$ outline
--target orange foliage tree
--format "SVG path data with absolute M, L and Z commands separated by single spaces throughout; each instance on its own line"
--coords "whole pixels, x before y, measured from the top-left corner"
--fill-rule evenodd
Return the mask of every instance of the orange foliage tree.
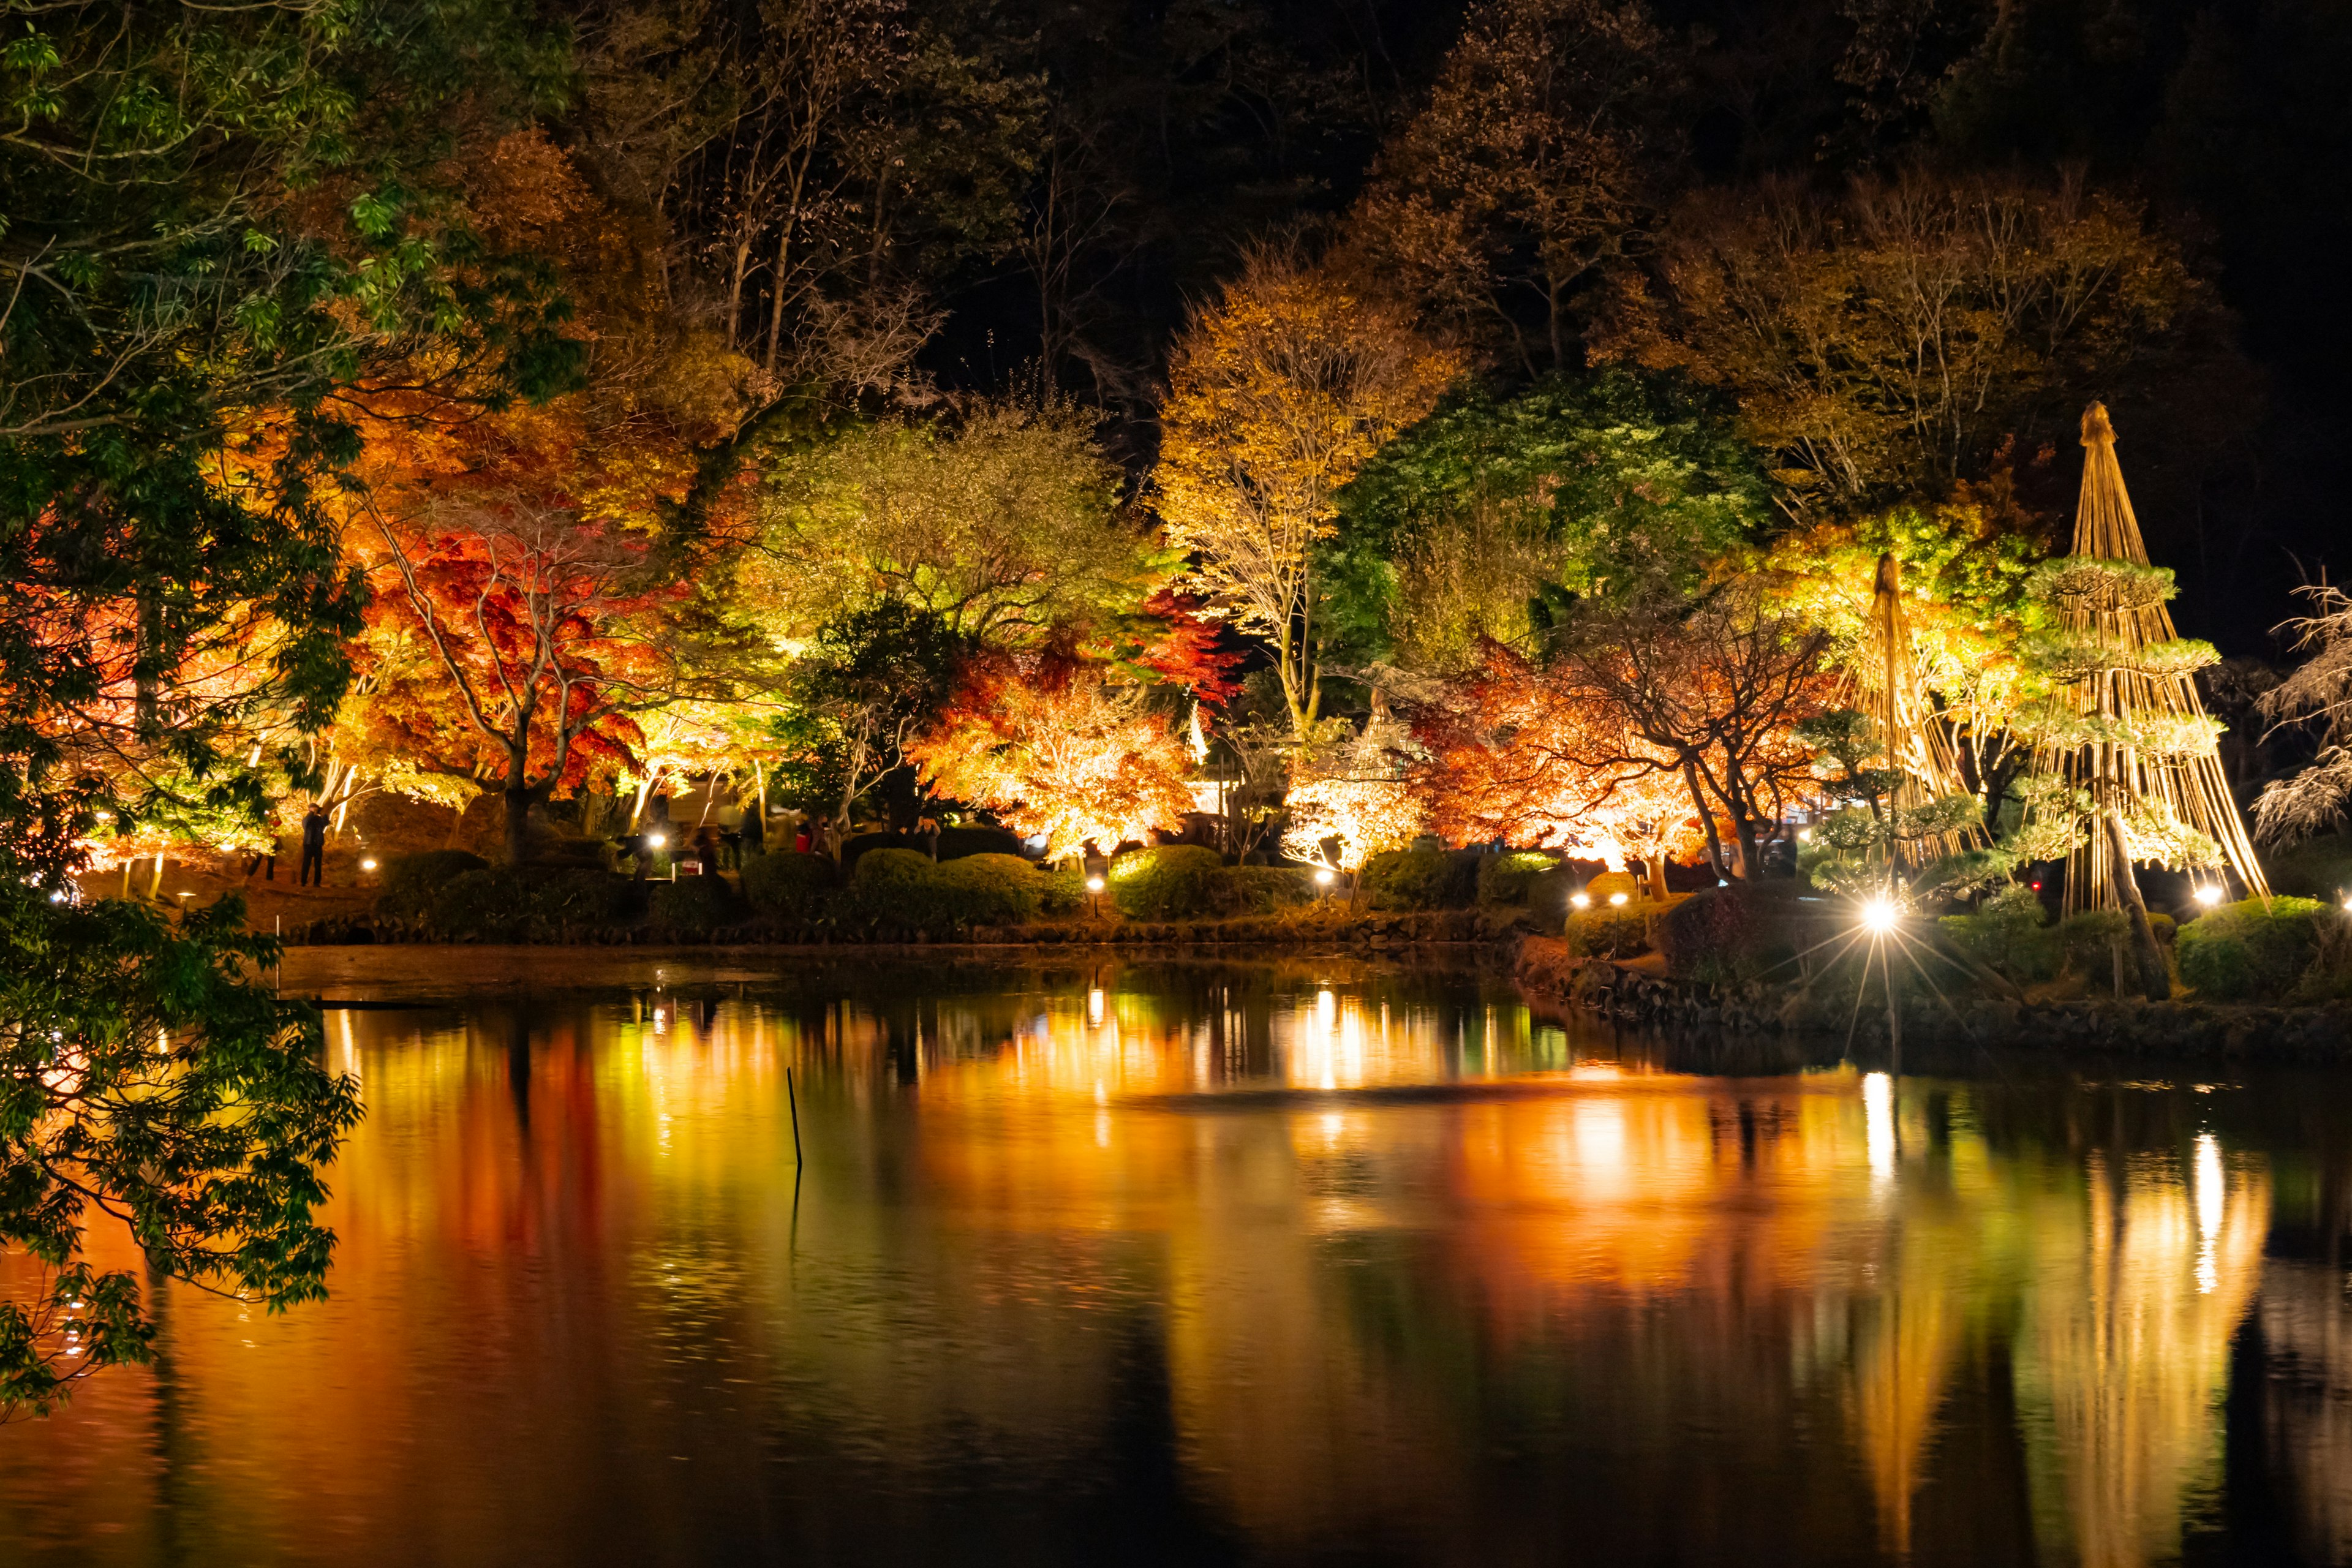
M 1179 340 L 1171 365 L 1157 483 L 1159 510 L 1173 544 L 1194 554 L 1200 584 L 1218 608 L 1270 641 L 1294 731 L 1303 739 L 1312 730 L 1319 705 L 1319 659 L 1312 608 L 1312 544 L 1332 530 L 1336 494 L 1390 437 L 1427 412 L 1462 367 L 1459 356 L 1423 337 L 1407 311 L 1332 268 L 1310 266 L 1286 252 L 1261 251 Z
M 1426 758 L 1415 770 L 1414 782 L 1429 800 L 1432 826 L 1450 838 L 1474 842 L 1500 838 L 1600 858 L 1616 869 L 1631 859 L 1644 864 L 1653 889 L 1663 888 L 1665 861 L 1702 847 L 1703 834 L 1686 780 L 1667 754 L 1625 732 L 1622 718 L 1577 682 L 1543 668 L 1502 645 L 1488 642 L 1479 675 L 1461 687 L 1454 701 L 1431 710 L 1420 725 Z
M 632 765 L 640 733 L 633 715 L 673 696 L 677 675 L 653 619 L 676 593 L 648 577 L 646 545 L 612 528 L 545 505 L 514 500 L 447 504 L 404 521 L 377 516 L 379 587 L 393 613 L 407 616 L 441 673 L 452 714 L 440 728 L 445 736 L 465 735 L 503 771 L 506 854 L 512 864 L 528 857 L 527 816 L 531 805 L 578 785 L 600 764 L 615 772 Z
M 1101 667 L 1050 656 L 1026 655 L 976 658 L 966 669 L 960 692 L 930 732 L 906 749 L 929 788 L 992 812 L 1017 834 L 1045 837 L 1045 858 L 1056 861 L 1077 852 L 1090 840 L 1106 848 L 1178 823 L 1193 804 L 1184 781 L 1190 760 L 1166 716 L 1146 706 L 1147 688 L 1115 680 Z

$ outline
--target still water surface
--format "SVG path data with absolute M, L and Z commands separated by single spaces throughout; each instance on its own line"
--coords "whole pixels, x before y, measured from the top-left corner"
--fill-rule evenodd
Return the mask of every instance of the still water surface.
M 369 1116 L 335 1171 L 333 1299 L 279 1318 L 184 1289 L 169 1292 L 162 1363 L 103 1375 L 59 1417 L 0 1428 L 0 1563 L 669 1564 L 741 1563 L 2141 1563 L 2352 1562 L 2352 1318 L 2342 1246 L 2352 1188 L 2352 1075 L 2175 1077 L 1967 1059 L 1893 1082 L 1826 1051 L 1809 1062 L 1647 1045 L 1536 1013 L 1492 980 L 1327 964 L 995 969 L 618 961 L 586 973 L 601 989 L 519 994 L 520 958 L 478 955 L 471 972 L 410 952 L 368 976 L 326 976 L 330 995 L 428 996 L 429 1008 L 331 1012 L 330 1051 L 362 1081 Z M 806 1162 L 796 1178 L 790 1067 Z

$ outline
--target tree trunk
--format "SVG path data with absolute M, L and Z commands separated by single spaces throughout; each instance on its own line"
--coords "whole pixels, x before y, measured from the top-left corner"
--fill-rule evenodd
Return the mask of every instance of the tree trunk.
M 525 863 L 529 856 L 529 815 L 533 791 L 509 784 L 503 795 L 505 814 L 504 829 L 505 856 L 508 865 L 520 867 Z
M 2157 942 L 2132 867 L 2121 817 L 2112 806 L 2103 815 L 2109 845 L 2111 873 L 2115 891 L 2128 918 L 2145 994 L 2150 1001 L 2168 1001 L 2171 992 L 2169 974 L 2161 948 Z
M 1701 821 L 1707 847 L 1709 866 L 1720 881 L 1728 879 L 1726 876 L 1723 849 L 1713 814 L 1701 789 L 1695 766 L 1686 762 L 1684 766 L 1685 783 L 1692 797 L 1695 809 Z
M 1648 897 L 1653 900 L 1662 899 L 1665 893 L 1665 876 L 1666 856 L 1662 850 L 1643 858 L 1648 885 Z

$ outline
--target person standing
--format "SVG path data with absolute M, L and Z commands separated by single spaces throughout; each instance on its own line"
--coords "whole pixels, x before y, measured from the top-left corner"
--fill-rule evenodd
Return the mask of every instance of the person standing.
M 940 834 L 940 825 L 934 817 L 927 814 L 919 817 L 917 831 L 918 843 L 926 851 L 932 861 L 937 863 Z
M 302 823 L 302 850 L 298 882 L 299 886 L 323 885 L 323 858 L 330 816 L 322 802 L 313 800 L 306 812 Z

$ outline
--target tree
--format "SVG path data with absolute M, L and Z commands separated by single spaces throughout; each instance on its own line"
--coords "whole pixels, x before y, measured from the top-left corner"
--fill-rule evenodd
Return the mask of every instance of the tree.
M 1298 749 L 1293 755 L 1283 837 L 1284 851 L 1297 859 L 1333 864 L 1352 873 L 1374 854 L 1405 847 L 1428 828 L 1428 812 L 1412 771 L 1424 752 L 1410 729 L 1391 716 L 1376 714 L 1349 734 Z
M 1504 347 L 1524 374 L 1570 369 L 1578 359 L 1572 300 L 1602 267 L 1633 247 L 1662 197 L 1659 163 L 1673 137 L 1659 125 L 1672 82 L 1667 39 L 1639 3 L 1613 5 L 1599 0 L 1486 0 L 1473 9 L 1441 70 L 1429 104 L 1383 152 L 1375 179 L 1349 219 L 1349 237 L 1382 272 L 1392 271 L 1440 317 Z
M 1045 837 L 1047 861 L 1065 859 L 1091 841 L 1106 849 L 1179 823 L 1193 804 L 1184 781 L 1192 764 L 1165 715 L 1146 706 L 1146 688 L 1113 679 L 1106 670 L 1062 658 L 1028 655 L 982 658 L 968 666 L 957 694 L 928 733 L 908 750 L 929 788 L 992 813 L 1023 837 Z
M 1320 695 L 1320 630 L 1314 620 L 1313 544 L 1332 527 L 1337 491 L 1392 434 L 1425 414 L 1460 368 L 1457 356 L 1421 337 L 1404 312 L 1328 267 L 1310 267 L 1288 251 L 1257 251 L 1215 304 L 1199 313 L 1176 347 L 1162 417 L 1163 439 L 1154 483 L 1171 542 L 1196 554 L 1198 578 L 1213 601 L 1245 628 L 1269 638 L 1295 732 L 1305 737 L 1318 717 Z
M 955 690 L 958 669 L 970 647 L 943 616 L 892 598 L 839 614 L 821 626 L 795 662 L 784 696 L 786 711 L 772 722 L 780 752 L 776 779 L 785 796 L 828 816 L 835 824 L 836 851 L 848 834 L 856 804 L 908 762 L 907 745 L 930 725 Z
M 799 637 L 841 607 L 883 597 L 934 616 L 977 643 L 1035 645 L 1059 633 L 1108 630 L 1114 618 L 1133 611 L 1168 576 L 1170 564 L 1120 505 L 1121 476 L 1092 445 L 1092 416 L 1069 405 L 983 404 L 958 423 L 881 420 L 776 458 L 763 478 L 754 552 L 741 568 L 744 611 L 775 634 Z
M 1416 784 L 1428 798 L 1431 825 L 1448 837 L 1471 843 L 1500 839 L 1598 857 L 1614 868 L 1630 858 L 1643 862 L 1653 889 L 1663 889 L 1665 859 L 1704 847 L 1687 777 L 1672 757 L 1625 733 L 1619 717 L 1576 680 L 1572 665 L 1548 668 L 1499 644 L 1489 643 L 1476 676 L 1460 683 L 1446 701 L 1430 705 L 1418 727 L 1427 759 L 1416 771 Z
M 432 653 L 457 713 L 503 768 L 505 856 L 516 866 L 529 859 L 529 811 L 558 791 L 575 788 L 595 764 L 616 770 L 631 763 L 638 732 L 632 715 L 677 694 L 675 672 L 649 616 L 669 594 L 649 572 L 645 546 L 611 528 L 519 497 L 503 503 L 467 500 L 399 521 L 376 513 L 383 575 Z
M 86 1369 L 147 1357 L 152 1331 L 134 1274 L 94 1270 L 82 1255 L 90 1227 L 123 1223 L 158 1276 L 248 1292 L 274 1310 L 321 1293 L 333 1237 L 315 1222 L 323 1167 L 358 1114 L 354 1086 L 324 1068 L 318 1012 L 255 980 L 277 945 L 242 931 L 237 900 L 168 923 L 126 902 L 67 902 L 102 812 L 122 822 L 161 789 L 259 815 L 268 767 L 308 774 L 298 737 L 329 722 L 350 679 L 341 643 L 357 628 L 362 586 L 339 558 L 335 513 L 323 502 L 356 454 L 346 397 L 371 370 L 412 356 L 478 405 L 558 385 L 576 363 L 536 269 L 478 244 L 437 172 L 453 117 L 496 123 L 547 83 L 551 54 L 503 3 L 399 6 L 200 8 L 68 3 L 16 14 L 0 64 L 9 130 L 0 145 L 0 1242 L 29 1253 L 47 1278 L 0 1310 L 0 1404 L 48 1408 Z
M 1916 167 L 1891 180 L 1858 180 L 1838 199 L 1789 179 L 1690 198 L 1661 236 L 1647 289 L 1628 281 L 1600 331 L 1596 353 L 1655 368 L 1675 367 L 1730 392 L 1800 497 L 1864 498 L 1984 476 L 2007 440 L 2024 451 L 2058 436 L 2093 390 L 2118 384 L 2188 395 L 2198 381 L 2240 383 L 2211 289 L 2133 202 L 2069 177 L 2050 184 L 2011 176 L 1949 176 Z
M 1556 666 L 1570 690 L 1606 712 L 1615 724 L 1598 732 L 1581 758 L 1589 767 L 1638 769 L 1662 758 L 1684 777 L 1717 869 L 1750 880 L 1759 875 L 1759 827 L 1780 819 L 1787 804 L 1811 795 L 1811 751 L 1797 739 L 1795 725 L 1829 709 L 1833 680 L 1824 663 L 1828 637 L 1785 612 L 1763 573 L 1743 572 L 1692 600 L 1660 594 L 1580 614 L 1560 629 Z M 1725 868 L 1716 822 L 1718 816 L 1730 826 L 1737 858 Z
M 1769 515 L 1768 488 L 1756 458 L 1728 419 L 1673 381 L 1615 373 L 1550 376 L 1507 398 L 1483 385 L 1458 394 L 1386 444 L 1339 496 L 1337 530 L 1316 548 L 1320 616 L 1339 655 L 1444 676 L 1466 676 L 1480 663 L 1486 640 L 1529 651 L 1549 598 L 1624 595 L 1647 583 L 1694 585 L 1718 554 L 1760 532 Z
M 2290 775 L 2266 784 L 2252 808 L 2259 837 L 2272 844 L 2293 844 L 2341 826 L 2352 804 L 2352 596 L 2325 583 L 2305 586 L 2300 593 L 2315 613 L 2293 620 L 2296 648 L 2310 657 L 2259 699 L 2255 707 L 2278 730 L 2306 728 L 2317 742 L 2314 763 Z

